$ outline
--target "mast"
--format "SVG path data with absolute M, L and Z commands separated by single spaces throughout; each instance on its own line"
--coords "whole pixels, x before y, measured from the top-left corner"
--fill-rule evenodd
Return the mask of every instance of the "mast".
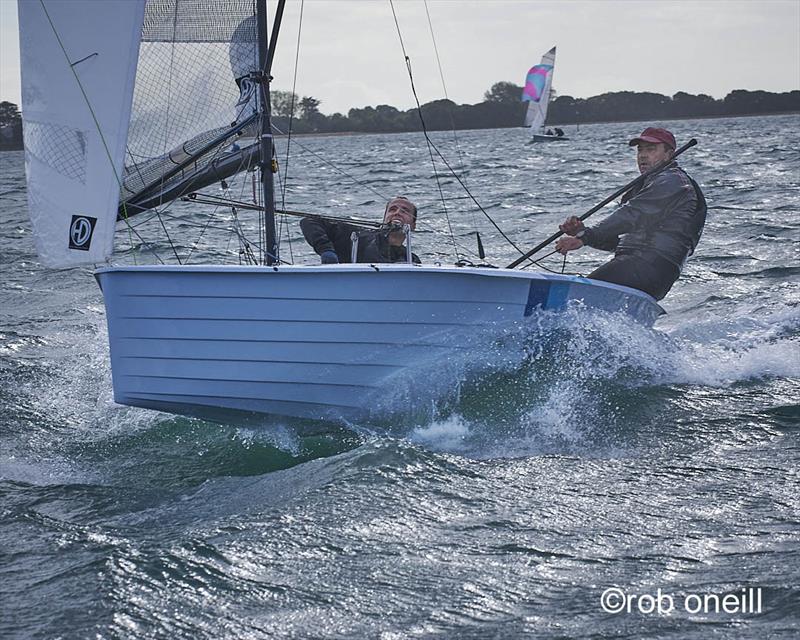
M 284 6 L 286 0 L 278 0 L 271 39 L 267 43 L 267 21 L 266 0 L 256 0 L 257 16 L 259 67 L 258 77 L 260 90 L 260 168 L 265 216 L 262 243 L 265 253 L 265 264 L 270 265 L 279 264 L 278 247 L 275 228 L 275 214 L 274 185 L 272 169 L 273 149 L 273 138 L 271 129 L 270 84 L 270 71 Z

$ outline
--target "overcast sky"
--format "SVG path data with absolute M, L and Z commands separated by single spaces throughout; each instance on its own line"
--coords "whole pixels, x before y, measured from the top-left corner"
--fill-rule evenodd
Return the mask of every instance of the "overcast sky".
M 477 103 L 494 82 L 506 80 L 522 85 L 527 71 L 551 46 L 558 45 L 554 86 L 559 95 L 587 97 L 610 91 L 650 91 L 671 95 L 676 92 L 705 93 L 719 99 L 734 89 L 763 90 L 778 92 L 800 89 L 800 0 L 560 0 L 556 2 L 529 0 L 427 0 L 447 93 L 456 103 Z M 414 104 L 389 0 L 305 0 L 296 93 L 320 99 L 322 113 L 345 112 L 351 107 L 387 104 L 406 110 Z M 437 65 L 424 0 L 393 0 L 421 103 L 441 98 L 446 94 Z M 16 0 L 0 0 L 0 99 L 20 103 L 19 64 Z M 300 0 L 290 0 L 285 15 L 275 64 L 273 89 L 289 90 L 292 86 Z

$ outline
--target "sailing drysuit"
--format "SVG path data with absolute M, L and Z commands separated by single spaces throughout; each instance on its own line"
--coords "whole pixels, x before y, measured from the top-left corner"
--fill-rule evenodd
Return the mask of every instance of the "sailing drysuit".
M 706 201 L 697 183 L 674 163 L 666 169 L 645 181 L 640 188 L 635 188 L 623 196 L 622 205 L 598 225 L 587 228 L 581 238 L 585 245 L 595 248 L 615 252 L 614 259 L 592 272 L 588 277 L 631 287 L 644 291 L 659 300 L 665 296 L 679 276 L 688 256 L 692 254 L 700 238 L 706 218 Z
M 332 251 L 336 253 L 340 263 L 351 263 L 352 243 L 351 235 L 355 232 L 358 236 L 358 250 L 356 263 L 384 263 L 405 262 L 407 259 L 406 246 L 390 245 L 388 239 L 390 229 L 368 230 L 348 223 L 334 222 L 313 218 L 303 218 L 300 223 L 301 229 L 306 240 L 312 247 L 317 254 L 321 256 L 325 251 Z M 414 263 L 420 263 L 419 257 L 412 253 L 412 259 Z

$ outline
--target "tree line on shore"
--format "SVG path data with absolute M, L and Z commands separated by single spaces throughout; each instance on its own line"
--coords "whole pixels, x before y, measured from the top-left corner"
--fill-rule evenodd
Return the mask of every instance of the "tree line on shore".
M 777 93 L 762 91 L 735 90 L 720 100 L 704 94 L 694 95 L 680 91 L 671 97 L 649 92 L 611 92 L 585 99 L 552 95 L 548 113 L 548 125 L 584 124 L 615 121 L 662 120 L 701 117 L 718 117 L 800 112 L 800 91 Z M 326 115 L 320 112 L 321 101 L 310 96 L 300 97 L 290 92 L 272 91 L 271 96 L 273 121 L 278 131 L 300 133 L 378 133 L 419 131 L 423 127 L 417 109 L 402 111 L 388 105 L 370 106 L 350 109 L 346 116 L 340 113 Z M 521 126 L 528 103 L 521 102 L 522 87 L 509 82 L 498 82 L 489 89 L 480 103 L 458 105 L 448 99 L 437 100 L 421 105 L 422 116 L 427 130 L 480 129 Z M 0 150 L 23 149 L 21 117 L 17 105 L 6 101 L 0 103 Z

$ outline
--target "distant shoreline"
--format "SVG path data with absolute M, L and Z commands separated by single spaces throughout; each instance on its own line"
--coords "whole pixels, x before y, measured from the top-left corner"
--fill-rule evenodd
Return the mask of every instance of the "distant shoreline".
M 604 120 L 564 123 L 553 123 L 552 126 L 569 127 L 600 124 L 616 124 L 644 122 L 725 119 L 760 117 L 762 118 L 777 117 L 789 115 L 800 115 L 800 110 L 772 113 L 755 113 L 719 116 L 712 115 L 704 116 L 694 116 L 674 117 L 665 119 L 651 118 L 616 120 Z M 331 132 L 307 133 L 291 133 L 292 137 L 328 137 L 374 135 L 393 135 L 421 133 L 421 129 L 417 131 L 387 132 L 361 131 Z M 483 131 L 514 128 L 530 129 L 522 126 L 517 127 L 499 126 L 487 128 L 468 128 L 456 129 L 456 131 Z M 451 129 L 429 130 L 429 133 L 453 131 Z M 274 134 L 275 138 L 287 138 L 289 134 Z
M 754 113 L 718 116 L 719 115 L 673 117 L 664 119 L 654 118 L 627 119 L 621 120 L 604 120 L 564 123 L 553 123 L 552 126 L 573 127 L 579 125 L 614 124 L 645 122 L 654 122 L 673 121 L 748 118 L 758 117 L 763 118 L 777 117 L 791 115 L 800 115 L 800 110 L 766 113 Z M 340 137 L 359 136 L 392 135 L 421 133 L 421 130 L 415 131 L 387 132 L 371 131 L 316 132 L 292 133 L 292 137 Z M 518 128 L 525 129 L 525 127 L 519 127 L 497 126 L 499 127 L 468 128 L 456 129 L 456 131 L 486 131 L 500 129 Z M 23 146 L 11 148 L 0 148 L 0 152 L 23 151 Z M 281 134 L 275 133 L 273 137 L 282 139 L 289 138 L 288 134 Z M 429 132 L 445 132 L 452 131 L 452 129 L 436 129 Z
M 528 104 L 520 99 L 522 87 L 509 82 L 497 82 L 484 94 L 484 101 L 476 104 L 457 104 L 448 99 L 437 99 L 415 108 L 400 110 L 389 105 L 369 106 L 349 109 L 346 116 L 340 113 L 325 115 L 318 110 L 320 101 L 308 95 L 297 103 L 296 95 L 278 91 L 271 92 L 274 102 L 271 117 L 275 131 L 288 131 L 291 122 L 292 135 L 330 136 L 419 132 L 423 129 L 429 131 L 460 131 L 517 128 L 524 122 Z M 670 97 L 659 93 L 622 91 L 605 93 L 585 99 L 562 95 L 550 100 L 547 112 L 547 126 L 558 127 L 627 122 L 662 122 L 676 120 L 736 117 L 766 117 L 800 113 L 800 89 L 780 93 L 736 89 L 720 100 L 704 94 L 694 95 L 680 91 Z M 0 101 L 0 148 L 19 150 L 23 146 L 22 117 L 16 104 Z M 186 141 L 170 140 L 175 145 Z M 296 110 L 292 104 L 301 104 Z

